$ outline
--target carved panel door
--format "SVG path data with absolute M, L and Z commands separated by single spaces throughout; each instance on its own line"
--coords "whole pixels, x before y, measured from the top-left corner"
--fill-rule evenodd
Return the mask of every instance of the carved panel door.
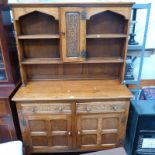
M 23 128 L 25 125 L 26 135 L 24 135 L 24 131 L 23 134 L 23 138 L 27 144 L 28 143 L 30 146 L 30 150 L 33 152 L 38 152 L 42 151 L 46 152 L 51 151 L 57 151 L 68 150 L 72 148 L 71 128 L 71 116 L 69 115 L 24 115 L 21 121 Z
M 74 61 L 81 61 L 85 59 L 86 55 L 86 24 L 85 13 L 82 8 L 62 8 L 61 11 L 61 38 L 62 44 L 61 49 L 62 47 L 62 53 L 63 61 L 67 62 Z
M 121 114 L 90 114 L 92 115 L 86 114 L 87 115 L 82 114 L 84 115 L 78 115 L 77 120 L 77 144 L 78 148 L 83 149 L 98 149 L 113 148 L 121 145 L 123 136 L 124 136 L 124 132 L 125 124 L 123 120 L 123 115 Z

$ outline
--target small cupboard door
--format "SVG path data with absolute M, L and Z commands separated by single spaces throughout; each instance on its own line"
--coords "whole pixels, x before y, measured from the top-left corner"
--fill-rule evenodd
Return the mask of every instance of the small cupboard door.
M 104 149 L 117 147 L 122 145 L 122 139 L 124 135 L 123 133 L 124 133 L 122 129 L 125 128 L 125 124 L 123 120 L 123 115 L 119 114 L 90 114 L 92 115 L 86 114 L 87 115 L 82 114 L 84 115 L 78 115 L 77 120 L 77 147 L 80 149 Z
M 61 43 L 63 61 L 65 62 L 80 61 L 84 60 L 86 56 L 86 20 L 86 16 L 85 12 L 83 8 L 71 8 L 67 7 L 69 8 L 62 8 L 61 11 L 61 22 L 60 26 L 61 26 Z
M 28 151 L 31 152 L 37 152 L 64 151 L 72 149 L 72 144 L 71 117 L 72 110 L 71 105 L 70 103 L 18 103 L 17 106 L 18 115 L 20 122 L 20 126 L 24 143 L 28 145 Z
M 71 116 L 69 115 L 24 115 L 22 118 L 21 123 L 22 121 L 22 126 L 25 126 L 26 130 L 26 139 L 23 138 L 29 145 L 31 152 L 38 152 L 61 151 L 70 150 L 72 147 L 72 141 L 71 134 L 72 136 L 71 125 Z

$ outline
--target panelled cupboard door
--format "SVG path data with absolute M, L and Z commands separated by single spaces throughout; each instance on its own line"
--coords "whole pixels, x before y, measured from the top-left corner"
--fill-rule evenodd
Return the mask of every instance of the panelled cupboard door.
M 23 115 L 23 117 L 21 121 L 23 128 L 25 125 L 26 133 L 25 140 L 29 145 L 31 152 L 38 152 L 61 151 L 69 150 L 72 148 L 71 129 L 71 116 L 69 115 L 49 115 L 43 114 L 45 115 Z
M 61 25 L 60 23 L 61 31 L 61 43 L 63 61 L 68 62 L 77 61 L 81 61 L 85 59 L 86 55 L 86 33 L 86 16 L 85 12 L 83 8 L 68 7 L 64 8 L 61 8 Z
M 12 118 L 9 116 L 0 116 L 0 143 L 8 142 L 11 141 L 16 140 L 15 132 L 13 131 L 15 131 Z
M 77 117 L 77 147 L 80 149 L 104 149 L 117 147 L 122 145 L 122 139 L 124 135 L 122 132 L 122 128 L 125 128 L 125 124 L 123 120 L 123 115 L 121 114 L 90 114 L 92 115 L 87 114 L 79 115 Z

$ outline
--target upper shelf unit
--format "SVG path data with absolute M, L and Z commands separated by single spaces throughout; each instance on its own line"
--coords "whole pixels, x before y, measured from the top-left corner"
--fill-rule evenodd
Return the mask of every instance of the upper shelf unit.
M 118 79 L 123 80 L 128 36 L 128 29 L 130 17 L 130 7 L 106 7 L 52 7 L 47 8 L 34 6 L 34 7 L 13 8 L 14 21 L 16 33 L 16 38 L 18 46 L 20 66 L 21 66 L 21 72 L 23 83 L 26 83 L 27 80 L 36 79 L 55 79 L 72 78 L 76 79 L 83 78 L 89 78 Z M 117 72 L 114 76 L 113 72 Z M 98 69 L 100 65 L 102 68 Z

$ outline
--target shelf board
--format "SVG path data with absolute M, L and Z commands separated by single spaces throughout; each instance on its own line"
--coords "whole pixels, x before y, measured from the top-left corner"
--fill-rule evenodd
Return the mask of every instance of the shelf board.
M 28 59 L 24 59 L 21 63 L 25 65 L 38 64 L 61 64 L 64 62 L 59 58 L 26 58 Z M 101 57 L 99 58 L 89 58 L 84 61 L 74 62 L 75 63 L 123 63 L 124 61 L 122 58 L 118 57 Z
M 59 64 L 63 62 L 59 59 L 61 58 L 26 58 L 28 59 L 24 59 L 21 63 L 25 65 L 34 64 Z
M 94 57 L 90 58 L 86 59 L 87 60 L 82 63 L 122 63 L 125 61 L 120 57 Z
M 32 35 L 20 35 L 16 37 L 19 39 L 53 39 L 60 38 L 59 34 L 34 34 Z
M 0 68 L 0 70 L 5 70 L 5 68 Z
M 129 37 L 125 34 L 88 34 L 87 33 L 86 38 L 126 38 Z

